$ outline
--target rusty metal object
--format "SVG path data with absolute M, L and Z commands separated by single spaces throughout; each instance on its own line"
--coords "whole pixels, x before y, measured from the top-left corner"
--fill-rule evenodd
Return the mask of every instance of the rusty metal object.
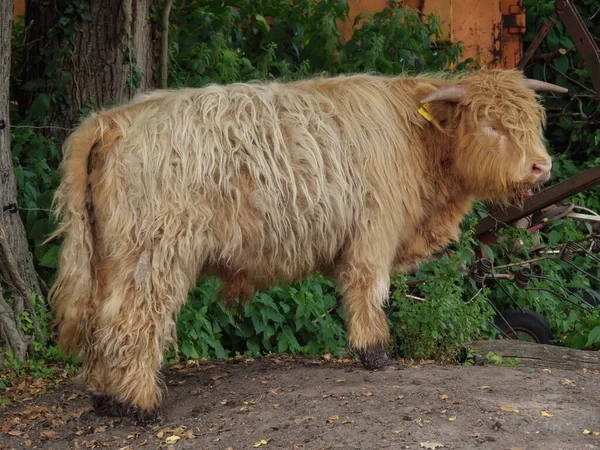
M 600 51 L 594 41 L 593 38 L 583 22 L 579 14 L 570 0 L 555 0 L 555 7 L 558 14 L 578 50 L 584 59 L 585 65 L 589 73 L 596 92 L 596 97 L 600 100 Z
M 509 29 L 506 31 L 510 34 L 524 35 L 526 31 L 526 16 L 525 11 L 521 2 L 516 3 L 518 4 L 508 5 L 508 14 L 502 14 L 502 21 L 503 27 Z
M 587 69 L 590 75 L 596 93 L 596 97 L 600 100 L 600 52 L 591 35 L 573 4 L 570 0 L 555 0 L 555 7 L 556 11 L 550 18 L 542 28 L 527 50 L 525 54 L 517 64 L 517 68 L 523 69 L 557 20 L 560 19 L 584 60 Z
M 558 16 L 555 12 L 551 16 L 541 29 L 532 42 L 523 56 L 515 67 L 522 70 L 533 55 L 550 30 L 554 24 L 558 20 Z
M 512 206 L 502 209 L 491 211 L 488 216 L 480 221 L 475 228 L 475 236 L 478 237 L 488 232 L 518 220 L 553 204 L 592 187 L 600 183 L 600 166 L 597 166 L 562 182 L 548 188 L 525 200 L 522 208 Z

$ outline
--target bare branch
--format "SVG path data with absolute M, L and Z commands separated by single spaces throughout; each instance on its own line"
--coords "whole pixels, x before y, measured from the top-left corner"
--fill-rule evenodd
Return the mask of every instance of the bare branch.
M 169 24 L 169 17 L 172 4 L 172 0 L 165 0 L 164 3 L 161 20 L 161 26 L 160 59 L 160 66 L 161 70 L 160 79 L 160 87 L 164 89 L 167 88 L 168 72 L 168 46 Z

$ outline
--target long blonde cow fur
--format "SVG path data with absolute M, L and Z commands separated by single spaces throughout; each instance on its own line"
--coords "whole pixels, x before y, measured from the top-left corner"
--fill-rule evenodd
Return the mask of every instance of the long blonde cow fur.
M 163 397 L 158 375 L 163 350 L 175 341 L 175 316 L 198 277 L 218 275 L 225 281 L 222 296 L 228 301 L 249 299 L 255 291 L 281 280 L 298 280 L 317 269 L 332 274 L 339 283 L 347 316 L 349 344 L 359 351 L 367 368 L 383 363 L 389 331 L 382 307 L 387 297 L 392 266 L 424 258 L 457 237 L 459 222 L 475 199 L 505 201 L 548 179 L 551 162 L 542 140 L 543 108 L 519 71 L 485 70 L 462 78 L 351 76 L 286 83 L 242 84 L 157 92 L 138 97 L 133 103 L 91 116 L 70 137 L 64 147 L 63 180 L 56 195 L 56 207 L 62 221 L 58 234 L 65 234 L 59 274 L 51 294 L 63 348 L 85 356 L 82 377 L 92 392 L 147 414 L 158 407 Z M 428 102 L 428 113 L 419 113 L 422 101 Z

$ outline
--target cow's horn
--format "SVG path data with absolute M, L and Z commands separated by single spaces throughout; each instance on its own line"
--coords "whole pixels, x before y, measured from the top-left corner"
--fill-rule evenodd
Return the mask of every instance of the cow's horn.
M 459 85 L 454 85 L 442 87 L 433 92 L 423 99 L 421 102 L 423 104 L 435 101 L 446 101 L 453 102 L 457 103 L 463 100 L 466 96 L 466 89 L 463 85 L 457 84 Z
M 569 90 L 560 86 L 538 80 L 530 79 L 525 79 L 524 84 L 527 88 L 538 91 L 538 90 L 543 91 L 549 91 L 561 93 L 565 93 Z

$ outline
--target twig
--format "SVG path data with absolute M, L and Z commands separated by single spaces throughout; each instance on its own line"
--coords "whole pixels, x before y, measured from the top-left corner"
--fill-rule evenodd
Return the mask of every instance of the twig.
M 161 25 L 160 58 L 160 66 L 161 70 L 160 79 L 160 84 L 163 89 L 167 88 L 168 76 L 168 46 L 169 24 L 169 17 L 172 4 L 172 0 L 165 0 L 162 13 L 161 21 Z
M 547 117 L 548 119 L 552 118 L 563 117 L 580 117 L 581 115 L 581 113 L 577 112 L 568 112 L 564 113 L 548 114 Z
M 336 304 L 325 313 L 321 316 L 322 319 L 326 317 L 326 315 L 331 314 L 338 306 L 339 308 L 339 301 L 337 301 Z M 319 319 L 318 318 L 314 320 L 313 319 L 313 323 L 317 323 Z
M 562 56 L 567 54 L 567 50 L 562 48 L 558 49 L 558 50 L 551 52 L 535 55 L 534 54 L 527 64 L 528 66 L 536 63 L 545 62 L 552 60 L 557 57 Z
M 571 77 L 570 77 L 558 69 L 553 65 L 549 64 L 550 67 L 557 72 L 573 83 L 576 84 L 582 88 L 593 94 L 595 94 L 594 90 L 587 87 L 581 83 Z

